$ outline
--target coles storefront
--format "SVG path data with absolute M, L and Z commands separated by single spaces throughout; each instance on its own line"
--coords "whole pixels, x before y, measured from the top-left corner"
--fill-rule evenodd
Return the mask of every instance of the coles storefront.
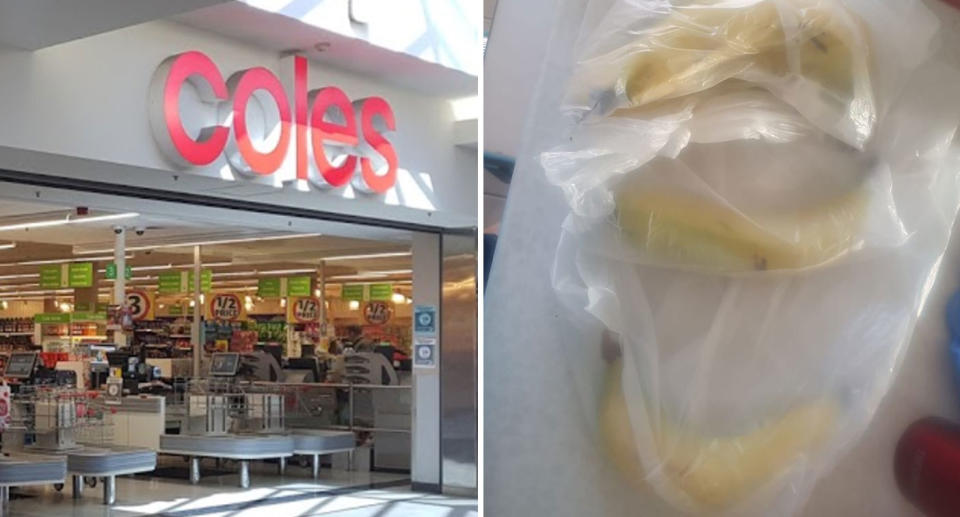
M 262 352 L 276 357 L 279 369 L 268 382 L 348 382 L 407 386 L 408 431 L 382 433 L 376 421 L 348 423 L 375 435 L 366 468 L 409 470 L 414 485 L 426 489 L 476 490 L 476 441 L 464 448 L 445 429 L 463 429 L 462 414 L 476 422 L 476 248 L 477 172 L 476 125 L 457 117 L 452 102 L 471 93 L 443 86 L 464 79 L 437 65 L 411 64 L 410 57 L 383 55 L 348 72 L 315 52 L 284 51 L 181 24 L 156 21 L 71 41 L 33 52 L 0 47 L 0 324 L 15 330 L 0 333 L 0 354 L 34 349 L 56 368 L 74 368 L 79 383 L 96 382 L 83 361 L 99 346 L 138 355 L 149 362 L 197 377 L 207 376 L 214 352 Z M 377 378 L 353 379 L 337 360 L 346 350 L 387 357 L 392 371 Z M 332 61 L 363 60 L 364 52 L 349 50 Z

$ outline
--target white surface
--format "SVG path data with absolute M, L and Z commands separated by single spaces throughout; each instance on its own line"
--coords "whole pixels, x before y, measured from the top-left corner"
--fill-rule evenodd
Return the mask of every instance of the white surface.
M 549 186 L 536 166 L 521 152 L 486 294 L 485 326 L 485 509 L 488 514 L 506 517 L 532 515 L 577 516 L 666 515 L 670 514 L 657 497 L 628 486 L 603 458 L 587 433 L 579 407 L 558 342 L 573 331 L 563 308 L 556 303 L 549 276 L 565 206 L 559 191 Z M 862 515 L 897 516 L 918 514 L 900 495 L 893 482 L 892 465 L 893 448 L 900 433 L 916 418 L 932 414 L 960 420 L 957 389 L 951 376 L 943 312 L 946 300 L 960 285 L 960 243 L 954 238 L 895 381 L 864 436 L 818 484 L 802 515 Z M 548 109 L 550 98 L 538 104 L 536 115 L 545 138 L 556 115 Z M 552 63 L 545 64 L 547 80 L 557 80 L 562 71 Z M 958 49 L 956 22 L 951 21 L 950 48 Z M 950 9 L 932 0 L 928 2 L 941 14 Z M 572 25 L 559 30 L 568 34 L 576 29 L 575 21 L 566 20 Z
M 430 369 L 416 368 L 413 377 L 412 398 L 411 477 L 414 483 L 434 484 L 439 485 L 441 481 L 440 400 L 440 381 L 438 368 Z M 419 233 L 413 235 L 413 304 L 418 305 L 431 305 L 437 307 L 436 322 L 442 321 L 440 311 L 441 282 L 440 239 L 438 235 Z
M 132 411 L 124 410 L 123 406 L 115 406 L 117 411 L 113 416 L 114 432 L 113 437 L 114 444 L 118 445 L 147 448 L 153 450 L 158 450 L 160 435 L 164 434 L 166 430 L 165 404 L 159 404 L 160 412 Z M 149 397 L 164 400 L 163 397 Z

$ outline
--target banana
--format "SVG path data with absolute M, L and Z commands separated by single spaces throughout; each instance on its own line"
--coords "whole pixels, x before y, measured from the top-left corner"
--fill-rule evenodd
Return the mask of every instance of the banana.
M 667 479 L 672 486 L 688 496 L 701 507 L 718 510 L 736 503 L 788 468 L 793 461 L 816 448 L 828 437 L 838 417 L 839 409 L 834 402 L 826 400 L 807 403 L 791 410 L 779 418 L 740 436 L 706 438 L 680 427 L 662 415 L 654 432 L 656 452 L 661 465 L 642 465 L 639 460 L 621 384 L 622 360 L 618 359 L 610 365 L 607 375 L 605 392 L 600 409 L 600 429 L 607 454 L 625 477 L 638 482 L 643 481 L 654 468 Z
M 664 99 L 673 98 L 708 89 L 728 79 L 759 70 L 768 75 L 783 77 L 795 72 L 820 85 L 837 98 L 851 100 L 855 93 L 855 73 L 860 71 L 855 62 L 854 50 L 862 36 L 843 23 L 846 18 L 835 4 L 814 0 L 790 0 L 799 18 L 786 31 L 780 13 L 773 1 L 765 0 L 746 8 L 675 6 L 672 14 L 657 27 L 643 33 L 643 41 L 636 46 L 640 49 L 627 63 L 623 78 L 626 96 L 634 107 Z
M 869 197 L 867 190 L 862 185 L 836 195 L 825 203 L 804 208 L 748 217 L 734 209 L 692 194 L 643 186 L 638 180 L 643 174 L 631 174 L 619 186 L 615 194 L 617 223 L 622 234 L 636 246 L 656 259 L 672 265 L 703 268 L 720 272 L 738 272 L 756 270 L 800 269 L 820 265 L 837 258 L 852 250 L 858 243 L 858 235 L 864 218 Z

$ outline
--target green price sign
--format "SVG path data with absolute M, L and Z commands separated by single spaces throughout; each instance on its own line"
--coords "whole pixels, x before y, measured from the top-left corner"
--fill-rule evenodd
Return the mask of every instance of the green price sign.
M 116 263 L 108 263 L 105 269 L 105 279 L 117 279 L 117 267 Z M 132 279 L 132 270 L 131 266 L 125 266 L 125 278 L 128 280 Z
M 179 304 L 174 304 L 176 305 L 171 305 L 169 308 L 169 314 L 172 316 L 179 316 L 183 315 L 184 311 L 183 310 L 183 306 Z
M 194 273 L 192 272 L 178 272 L 160 273 L 158 276 L 158 290 L 159 294 L 176 294 L 193 292 Z M 201 272 L 201 292 L 208 292 L 212 290 L 213 271 L 208 269 Z
M 71 317 L 69 313 L 41 313 L 35 315 L 34 319 L 36 324 L 69 324 L 71 320 Z
M 282 296 L 281 289 L 281 285 L 282 283 L 280 278 L 263 278 L 259 280 L 258 291 L 258 296 L 265 298 L 277 298 Z
M 183 275 L 179 272 L 170 272 L 168 273 L 160 273 L 158 276 L 158 292 L 161 294 L 177 294 L 183 292 Z
M 353 301 L 362 301 L 364 298 L 365 285 L 361 284 L 344 284 L 342 288 L 341 298 L 344 300 Z
M 70 264 L 68 269 L 69 287 L 77 287 L 84 288 L 93 286 L 94 270 L 93 263 L 87 262 L 89 263 L 78 263 Z
M 289 277 L 287 280 L 287 295 L 293 297 L 307 297 L 312 296 L 311 289 L 311 276 L 299 276 L 297 277 Z
M 210 292 L 212 289 L 213 274 L 212 270 L 206 269 L 201 271 L 201 292 Z M 190 271 L 187 276 L 187 281 L 186 292 L 192 292 L 193 290 L 195 276 L 193 271 Z
M 63 269 L 61 265 L 50 265 L 40 267 L 40 287 L 48 289 L 51 288 L 55 289 L 63 287 Z
M 371 284 L 369 287 L 369 299 L 377 301 L 389 301 L 392 299 L 393 291 L 393 285 L 390 283 L 384 283 L 380 284 Z

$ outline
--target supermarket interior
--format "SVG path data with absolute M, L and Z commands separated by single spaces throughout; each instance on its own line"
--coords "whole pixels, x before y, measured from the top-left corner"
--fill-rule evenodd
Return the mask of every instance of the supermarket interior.
M 20 193 L 0 202 L 0 359 L 5 382 L 0 388 L 3 454 L 15 480 L 0 480 L 0 496 L 18 515 L 33 498 L 60 511 L 55 498 L 71 493 L 80 507 L 141 514 L 179 506 L 183 490 L 195 504 L 245 496 L 261 486 L 274 490 L 257 501 L 314 504 L 320 495 L 361 486 L 365 497 L 384 489 L 389 498 L 412 496 L 415 387 L 412 347 L 414 328 L 414 231 L 330 221 L 312 220 L 110 195 L 44 190 L 41 201 L 25 200 L 29 187 L 10 185 L 6 193 Z M 428 288 L 439 291 L 439 257 L 427 256 Z M 463 270 L 467 282 L 444 287 L 475 292 L 474 255 Z M 84 488 L 104 492 L 94 500 L 83 496 Z

